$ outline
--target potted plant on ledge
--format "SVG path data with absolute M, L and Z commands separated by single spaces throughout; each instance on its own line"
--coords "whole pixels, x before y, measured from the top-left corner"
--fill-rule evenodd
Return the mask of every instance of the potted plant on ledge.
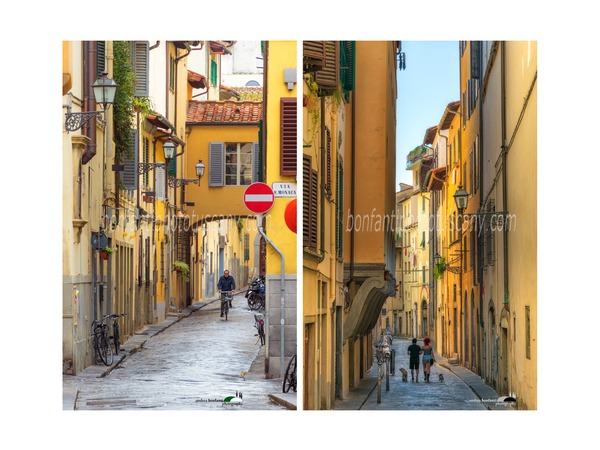
M 188 264 L 182 261 L 175 261 L 173 264 L 173 269 L 180 273 L 185 281 L 188 282 L 190 279 L 190 269 Z
M 108 246 L 106 247 L 100 251 L 100 255 L 101 259 L 106 260 L 108 260 L 109 256 L 110 255 L 114 253 L 114 249 L 112 249 L 112 248 Z

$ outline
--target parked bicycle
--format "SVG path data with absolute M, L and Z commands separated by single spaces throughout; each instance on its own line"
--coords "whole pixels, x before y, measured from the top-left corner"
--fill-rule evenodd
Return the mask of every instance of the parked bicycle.
M 118 355 L 120 348 L 121 343 L 120 342 L 120 336 L 118 318 L 120 317 L 124 317 L 128 314 L 124 313 L 121 313 L 123 314 L 112 314 L 109 318 L 114 321 L 113 322 L 112 327 L 113 325 L 113 335 L 112 337 L 115 349 L 115 355 Z
M 113 362 L 113 356 L 112 349 L 110 345 L 108 326 L 105 322 L 109 316 L 105 314 L 101 320 L 95 319 L 92 323 L 92 329 L 93 345 L 95 357 L 95 362 L 102 361 L 105 365 L 110 366 Z
M 291 388 L 295 393 L 297 388 L 296 367 L 296 360 L 297 358 L 295 354 L 291 359 L 288 364 L 283 382 L 283 393 L 287 393 Z
M 233 291 L 221 291 L 221 317 L 225 317 L 226 321 L 228 317 L 228 312 L 233 298 L 233 294 L 232 296 Z
M 259 310 L 264 309 L 265 305 L 265 300 L 264 302 L 265 295 L 264 276 L 259 276 L 254 279 L 251 283 L 245 295 L 247 299 L 249 309 L 254 310 Z
M 265 343 L 265 339 L 264 322 L 264 316 L 261 314 L 256 314 L 258 315 L 254 315 L 255 319 L 255 325 L 254 325 L 257 330 L 257 334 L 254 336 L 259 336 L 259 339 L 262 347 Z M 258 339 L 257 342 L 258 344 Z

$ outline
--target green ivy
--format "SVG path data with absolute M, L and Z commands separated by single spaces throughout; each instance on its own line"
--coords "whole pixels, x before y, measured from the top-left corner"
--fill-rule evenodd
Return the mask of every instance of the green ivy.
M 130 60 L 130 55 L 129 42 L 125 41 L 114 41 L 113 46 L 114 62 L 113 77 L 118 86 L 115 96 L 113 108 L 114 141 L 116 148 L 117 163 L 121 162 L 123 157 L 131 158 L 130 133 L 134 118 L 135 75 Z

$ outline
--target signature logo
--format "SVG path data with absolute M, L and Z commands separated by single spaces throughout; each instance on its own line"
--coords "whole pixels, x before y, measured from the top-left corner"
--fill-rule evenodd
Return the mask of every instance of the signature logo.
M 241 405 L 243 402 L 242 398 L 243 398 L 242 392 L 238 391 L 236 391 L 235 396 L 229 396 L 223 399 L 223 405 Z

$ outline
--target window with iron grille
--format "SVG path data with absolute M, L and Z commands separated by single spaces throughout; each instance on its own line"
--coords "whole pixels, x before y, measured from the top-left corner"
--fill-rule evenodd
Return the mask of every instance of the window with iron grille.
M 189 219 L 184 217 L 175 219 L 177 220 L 177 227 L 175 231 L 176 259 L 180 261 L 190 264 L 190 236 Z
M 318 225 L 318 175 L 317 171 L 313 170 L 311 166 L 311 156 L 303 155 L 303 246 L 313 251 L 317 251 L 318 237 L 317 239 Z

